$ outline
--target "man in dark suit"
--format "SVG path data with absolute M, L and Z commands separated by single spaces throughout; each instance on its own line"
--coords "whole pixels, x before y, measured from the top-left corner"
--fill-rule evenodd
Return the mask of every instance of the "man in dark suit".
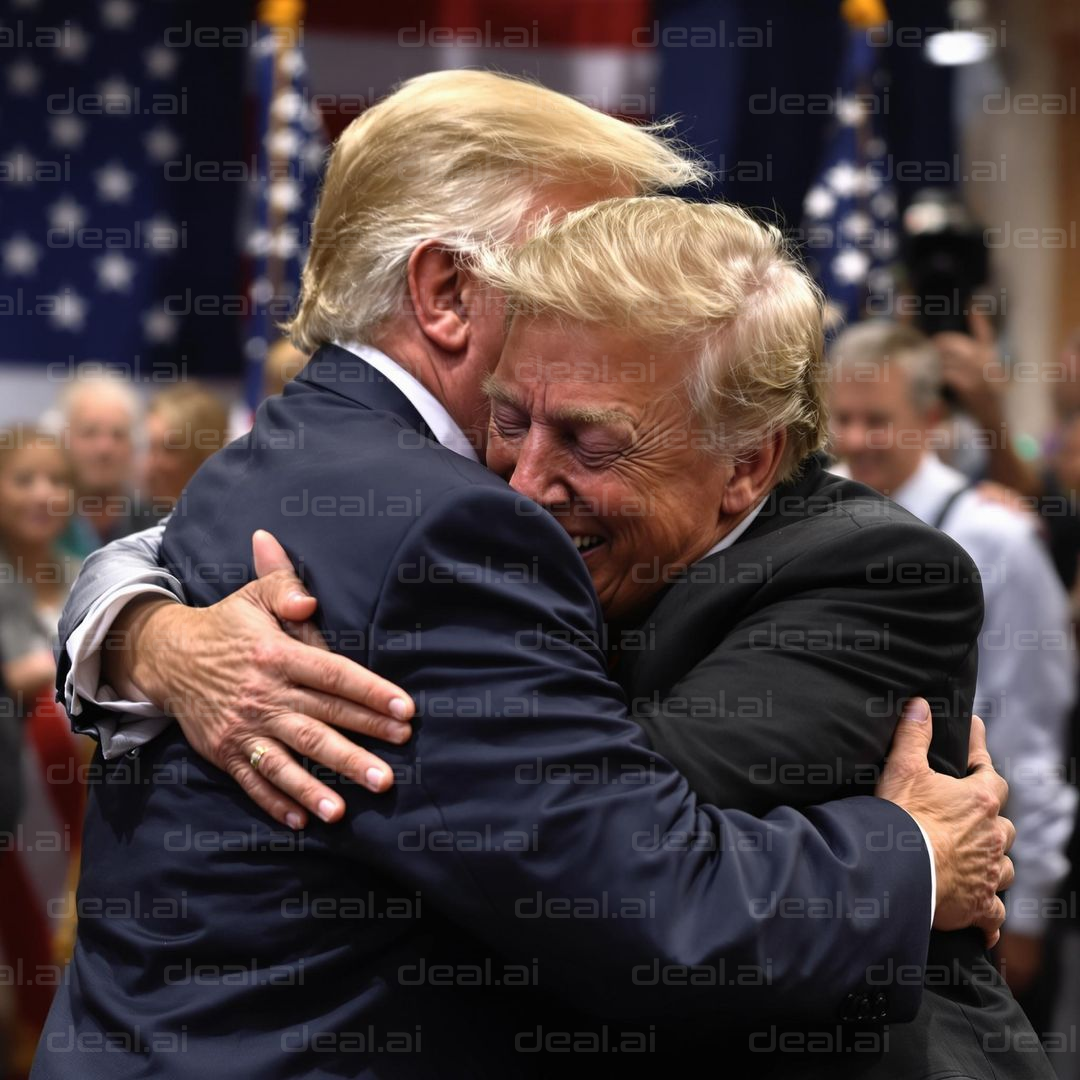
M 950 775 L 964 775 L 977 665 L 983 595 L 974 563 L 959 546 L 867 488 L 828 475 L 815 455 L 826 436 L 819 298 L 776 234 L 736 208 L 661 198 L 606 200 L 543 226 L 521 248 L 486 255 L 481 272 L 508 297 L 512 320 L 502 358 L 487 386 L 493 402 L 487 464 L 544 506 L 579 538 L 607 617 L 634 626 L 615 667 L 633 710 L 656 749 L 685 769 L 697 793 L 716 803 L 763 814 L 781 804 L 803 807 L 873 788 L 902 702 L 914 690 L 934 704 L 933 767 Z M 977 934 L 934 934 L 923 1004 L 916 1022 L 890 1029 L 890 1038 L 868 1047 L 856 1029 L 810 1060 L 827 1075 L 914 1077 L 934 1075 L 1049 1077 L 1053 1073 L 1026 1018 L 992 965 Z M 744 1045 L 751 1053 L 798 1045 L 801 1035 L 762 1015 Z M 835 918 L 834 904 L 785 906 L 778 898 L 760 909 L 773 917 Z M 641 353 L 657 358 L 647 386 L 636 378 Z M 791 1073 L 790 1056 L 778 1053 L 771 1063 L 778 1076 Z M 893 968 L 881 970 L 883 983 L 901 978 Z
M 697 805 L 685 781 L 640 738 L 593 642 L 600 616 L 587 574 L 560 525 L 481 467 L 438 445 L 406 397 L 363 360 L 327 347 L 283 395 L 263 406 L 251 437 L 213 458 L 195 478 L 166 534 L 165 558 L 199 605 L 230 592 L 221 568 L 247 564 L 248 536 L 269 515 L 323 601 L 323 625 L 341 652 L 411 686 L 420 716 L 412 742 L 387 754 L 403 775 L 386 798 L 345 785 L 346 823 L 294 835 L 261 817 L 241 826 L 242 793 L 227 776 L 198 759 L 175 726 L 144 747 L 138 759 L 142 782 L 130 781 L 131 761 L 101 766 L 86 822 L 78 945 L 68 981 L 58 994 L 38 1056 L 36 1076 L 137 1075 L 152 1061 L 155 1076 L 213 1074 L 222 1054 L 242 1048 L 244 1068 L 258 1075 L 445 1075 L 445 1055 L 456 1055 L 463 1075 L 506 1075 L 524 1067 L 521 995 L 499 985 L 462 992 L 463 972 L 485 970 L 487 945 L 539 987 L 614 1016 L 787 1015 L 833 1018 L 876 965 L 921 965 L 930 914 L 924 849 L 905 811 L 879 799 L 854 799 L 799 815 L 781 810 L 762 821 Z M 804 897 L 840 896 L 854 911 L 826 940 L 800 922 L 760 919 L 752 904 L 771 895 L 793 903 Z M 642 989 L 630 973 L 654 963 L 729 967 L 745 974 L 744 985 Z M 363 559 L 355 558 L 349 521 L 280 513 L 295 496 L 326 506 L 367 499 Z M 875 1018 L 908 1017 L 918 1008 L 919 986 L 894 986 L 875 998 Z M 709 840 L 693 850 L 636 848 L 634 838 L 656 830 Z M 878 852 L 864 842 L 877 830 L 906 839 Z M 463 1025 L 483 1014 L 484 1038 L 461 1040 Z M 918 914 L 913 920 L 884 914 L 889 897 Z M 79 1052 L 92 1044 L 127 1050 L 96 1058 Z M 304 447 L 283 451 L 284 435 L 304 431 Z M 411 492 L 408 513 L 394 513 L 402 491 Z
M 558 517 L 591 563 L 607 612 L 629 625 L 611 659 L 636 717 L 654 748 L 688 772 L 696 791 L 715 803 L 764 814 L 788 802 L 805 809 L 831 798 L 873 792 L 901 704 L 913 689 L 934 702 L 933 766 L 945 774 L 964 774 L 982 597 L 972 564 L 958 547 L 867 489 L 827 474 L 813 454 L 798 450 L 788 479 L 773 485 L 787 443 L 803 439 L 797 418 L 782 438 L 745 447 L 718 500 L 722 539 L 701 557 L 685 557 L 683 570 L 665 559 L 662 581 L 641 571 L 678 525 L 669 515 L 638 522 L 626 497 L 646 498 L 666 474 L 646 456 L 669 436 L 664 409 L 636 407 L 629 361 L 634 346 L 602 339 L 603 355 L 613 358 L 604 373 L 585 328 L 568 333 L 543 321 L 543 310 L 512 331 L 502 361 L 487 386 L 494 402 L 488 460 Z M 748 1012 L 726 1012 L 728 1054 L 742 1051 L 775 1074 L 811 1075 L 811 1065 L 790 1051 L 811 1049 L 814 1075 L 915 1076 L 948 1068 L 973 1077 L 1006 1068 L 1010 1076 L 1046 1076 L 1036 1038 L 988 961 L 978 932 L 933 935 L 927 991 L 914 1024 L 867 1030 L 894 986 L 921 981 L 922 971 L 888 963 L 874 970 L 875 985 L 851 996 L 839 1012 L 844 1027 L 794 1023 L 747 991 Z M 523 248 L 519 257 L 527 265 L 533 249 L 569 244 L 585 235 L 592 253 L 608 227 L 635 229 L 618 215 L 663 215 L 661 234 L 739 236 L 749 252 L 761 241 L 756 227 L 729 208 L 691 208 L 673 200 L 633 200 L 585 209 Z M 785 896 L 759 895 L 751 906 L 759 918 L 832 928 L 853 914 L 833 895 Z M 670 964 L 659 957 L 635 970 L 636 993 L 607 1003 L 616 1017 L 650 1007 L 650 988 L 672 989 L 704 980 L 706 966 Z M 578 468 L 576 459 L 618 443 L 625 417 L 638 426 L 644 451 L 630 445 L 624 453 L 637 467 L 625 492 L 607 470 Z M 659 824 L 634 836 L 633 849 L 654 853 L 693 847 L 690 836 Z M 671 1017 L 656 1011 L 655 1051 L 669 1055 L 691 1041 L 686 1029 L 662 1023 Z M 494 267 L 513 302 L 540 294 L 540 283 L 517 284 L 522 269 Z M 669 363 L 670 387 L 657 374 L 648 387 L 648 398 L 673 399 L 681 371 Z M 798 306 L 798 278 L 785 282 L 784 303 L 800 325 L 811 322 Z M 745 508 L 728 511 L 741 479 L 758 486 Z M 514 646 L 544 651 L 548 637 L 517 630 Z M 305 550 L 311 584 L 330 557 Z M 604 277 L 624 294 L 633 292 L 608 266 Z M 696 483 L 715 466 L 701 460 L 688 476 Z M 610 575 L 603 567 L 627 558 L 630 572 Z M 558 262 L 543 267 L 548 282 L 561 276 Z M 422 688 L 424 675 L 411 672 L 400 681 Z M 773 416 L 784 402 L 764 400 L 759 406 Z M 812 405 L 819 379 L 803 378 Z M 744 402 L 753 399 L 753 380 L 743 379 Z M 832 934 L 822 933 L 818 944 L 830 948 Z M 547 761 L 535 780 L 550 779 Z
M 432 1074 L 505 1075 L 528 1070 L 535 1053 L 572 1038 L 541 991 L 601 1013 L 643 1020 L 619 1050 L 647 1049 L 653 1019 L 753 1015 L 832 1020 L 851 1010 L 877 1023 L 916 1011 L 920 985 L 870 986 L 866 972 L 889 962 L 921 968 L 933 906 L 924 839 L 900 807 L 883 799 L 853 799 L 798 815 L 781 809 L 762 821 L 697 805 L 683 779 L 641 740 L 597 647 L 600 613 L 590 579 L 565 531 L 535 503 L 516 495 L 464 452 L 489 351 L 477 280 L 439 245 L 420 245 L 408 262 L 408 328 L 344 348 L 325 344 L 284 396 L 263 406 L 251 437 L 213 458 L 194 479 L 166 536 L 165 563 L 200 605 L 218 601 L 252 576 L 247 538 L 260 525 L 273 524 L 323 600 L 322 625 L 336 651 L 410 686 L 419 707 L 413 740 L 386 755 L 401 775 L 388 798 L 328 778 L 348 812 L 346 825 L 291 835 L 262 815 L 234 830 L 243 797 L 226 775 L 199 759 L 175 726 L 139 749 L 139 782 L 130 782 L 131 760 L 103 764 L 88 815 L 77 952 L 38 1055 L 38 1075 L 213 1074 L 220 1061 L 265 1076 Z M 910 761 L 917 724 L 909 726 L 891 789 L 931 835 L 938 878 L 937 926 L 995 925 L 988 894 L 1009 872 L 986 842 L 1004 843 L 1008 831 L 994 820 L 1002 795 L 984 757 L 966 781 L 922 773 Z M 762 919 L 754 903 L 771 896 L 793 904 L 835 896 L 845 915 L 824 933 L 802 920 Z M 739 980 L 649 987 L 635 973 L 655 961 L 667 967 L 738 971 Z M 636 840 L 656 829 L 700 843 L 643 850 Z M 461 1038 L 478 1015 L 485 1025 L 480 1039 Z M 258 776 L 266 751 L 257 744 L 249 768 Z M 358 553 L 354 517 L 362 517 L 363 550 Z
M 654 647 L 624 653 L 617 671 L 631 708 L 655 749 L 682 769 L 700 798 L 760 814 L 780 805 L 803 807 L 872 790 L 886 755 L 897 703 L 914 690 L 930 701 L 933 712 L 932 768 L 949 775 L 963 774 L 977 663 L 976 639 L 981 620 L 977 573 L 959 547 L 864 486 L 828 473 L 819 457 L 811 457 L 794 479 L 775 488 L 750 526 L 730 547 L 703 560 L 663 591 L 637 632 Z M 885 1038 L 856 1023 L 844 1030 L 794 1030 L 770 1017 L 760 1017 L 731 1040 L 768 1076 L 909 1078 L 944 1076 L 1032 1078 L 1053 1076 L 1036 1034 L 986 953 L 982 936 L 968 932 L 932 933 L 922 1003 L 914 1022 L 889 1026 Z M 915 976 L 888 965 L 873 975 L 884 986 Z M 762 906 L 769 915 L 783 917 L 784 903 L 775 898 Z M 813 917 L 811 905 L 788 909 L 789 915 Z M 828 919 L 831 905 L 823 902 L 818 915 Z

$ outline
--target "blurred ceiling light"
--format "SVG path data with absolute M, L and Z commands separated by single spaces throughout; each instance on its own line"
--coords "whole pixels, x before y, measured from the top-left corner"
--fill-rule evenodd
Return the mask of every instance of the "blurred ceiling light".
M 953 22 L 952 30 L 941 30 L 928 36 L 925 45 L 927 57 L 932 63 L 943 66 L 956 66 L 977 63 L 985 59 L 990 53 L 990 43 L 986 34 L 974 28 L 985 18 L 985 5 L 983 0 L 953 0 L 949 5 L 949 14 Z
M 990 50 L 985 34 L 971 30 L 951 30 L 936 33 L 929 36 L 925 44 L 927 57 L 932 63 L 943 66 L 954 66 L 972 64 L 984 60 L 989 54 Z

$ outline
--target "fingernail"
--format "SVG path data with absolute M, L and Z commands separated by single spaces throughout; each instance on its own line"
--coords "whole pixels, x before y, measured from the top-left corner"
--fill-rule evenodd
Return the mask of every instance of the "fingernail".
M 902 712 L 902 719 L 914 723 L 925 723 L 927 719 L 927 711 L 922 703 L 912 700 L 906 703 Z
M 308 599 L 307 594 L 300 592 L 293 592 L 289 594 L 289 600 L 293 602 L 299 602 Z
M 336 809 L 336 804 L 330 799 L 324 798 L 318 803 L 317 810 L 318 816 L 325 822 L 329 822 Z
M 384 775 L 382 770 L 372 767 L 367 770 L 366 775 L 366 780 L 369 787 L 373 790 L 378 790 L 383 781 Z
M 286 814 L 286 824 L 295 831 L 301 830 L 303 826 L 303 821 L 301 816 L 295 812 L 290 812 Z
M 395 697 L 389 701 L 389 710 L 391 715 L 396 719 L 403 720 L 407 717 L 408 711 L 408 704 L 403 698 Z

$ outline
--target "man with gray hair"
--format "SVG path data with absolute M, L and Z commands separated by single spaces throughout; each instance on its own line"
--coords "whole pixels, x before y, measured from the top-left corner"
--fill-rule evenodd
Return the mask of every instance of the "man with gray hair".
M 950 749 L 966 760 L 943 775 L 927 767 L 930 728 L 925 701 L 905 708 L 883 777 L 862 796 L 757 817 L 698 804 L 685 779 L 647 746 L 604 662 L 598 597 L 582 556 L 598 559 L 551 515 L 479 465 L 488 438 L 486 383 L 507 337 L 502 302 L 476 262 L 487 241 L 520 243 L 545 209 L 573 221 L 604 197 L 653 190 L 679 172 L 663 143 L 548 92 L 478 73 L 444 73 L 418 80 L 366 115 L 335 150 L 316 222 L 317 248 L 308 265 L 294 338 L 317 352 L 303 373 L 260 410 L 252 437 L 211 458 L 192 482 L 164 536 L 165 581 L 184 588 L 199 607 L 222 601 L 252 576 L 250 534 L 271 523 L 321 596 L 321 627 L 335 653 L 320 665 L 354 686 L 353 660 L 379 671 L 381 702 L 406 678 L 417 700 L 417 723 L 384 752 L 400 772 L 391 794 L 369 751 L 331 731 L 312 743 L 295 711 L 278 733 L 244 740 L 241 762 L 222 761 L 254 795 L 318 783 L 286 751 L 330 749 L 362 786 L 324 776 L 333 800 L 319 815 L 343 822 L 290 833 L 266 816 L 247 817 L 233 781 L 198 757 L 175 724 L 123 738 L 159 782 L 123 784 L 124 761 L 107 764 L 88 813 L 82 898 L 127 900 L 110 919 L 84 918 L 70 980 L 58 997 L 37 1062 L 41 1077 L 89 1072 L 71 1053 L 121 1032 L 128 1044 L 106 1064 L 110 1075 L 196 1075 L 225 1066 L 263 1075 L 511 1075 L 534 1072 L 540 1054 L 574 1047 L 560 1001 L 629 1022 L 615 1034 L 619 1055 L 652 1050 L 652 1022 L 758 1018 L 875 1025 L 912 1017 L 922 995 L 918 981 L 893 977 L 875 985 L 874 970 L 922 971 L 931 926 L 994 940 L 1010 830 L 995 814 L 1003 793 L 981 750 L 981 725 L 951 731 Z M 668 523 L 693 549 L 729 538 L 751 510 L 780 527 L 765 506 L 787 434 L 772 432 L 759 469 L 712 457 L 709 474 L 736 489 L 727 512 L 711 521 L 694 505 Z M 151 598 L 126 619 L 131 652 L 105 657 L 113 687 L 136 694 L 143 683 L 141 642 L 197 613 Z M 820 369 L 820 312 L 807 283 L 800 290 L 817 322 L 791 336 L 795 368 Z M 443 217 L 442 192 L 504 207 L 467 236 L 461 214 Z M 669 427 L 682 404 L 681 368 L 658 362 L 657 402 Z M 322 692 L 291 702 L 366 733 L 378 730 Z M 891 691 L 871 750 L 878 763 L 903 704 Z M 429 121 L 439 136 L 416 173 L 407 138 Z M 234 701 L 248 672 L 233 633 L 227 679 Z M 742 275 L 741 299 L 716 318 L 721 334 L 749 305 L 753 276 Z M 771 917 L 821 900 L 839 907 L 831 919 Z M 368 278 L 380 303 L 355 308 L 349 269 Z M 584 404 L 574 422 L 628 418 L 627 408 Z M 137 912 L 135 901 L 164 887 L 184 905 Z M 568 434 L 562 445 L 590 459 L 608 450 Z M 978 599 L 968 590 L 959 621 L 977 621 Z M 268 804 L 293 829 L 303 825 L 279 799 Z M 396 212 L 392 245 L 379 249 L 379 231 Z M 644 428 L 640 439 L 651 458 L 666 454 Z M 168 650 L 162 670 L 196 669 Z M 583 361 L 558 339 L 551 358 Z M 650 523 L 649 538 L 664 542 L 663 516 Z M 428 199 L 412 199 L 412 182 L 427 184 Z M 93 720 L 108 707 L 82 702 Z M 591 1032 L 584 1049 L 608 1047 Z M 385 153 L 365 158 L 368 139 Z
M 1075 814 L 1075 792 L 1065 776 L 1066 724 L 1074 698 L 1075 668 L 1067 598 L 1037 530 L 1037 519 L 985 496 L 961 474 L 941 461 L 934 447 L 944 448 L 941 359 L 935 344 L 912 327 L 876 319 L 844 330 L 832 347 L 831 406 L 834 451 L 851 477 L 877 489 L 923 520 L 946 532 L 970 554 L 977 565 L 985 597 L 985 618 L 980 639 L 976 710 L 986 721 L 988 746 L 997 767 L 1010 782 L 1009 811 L 1018 829 L 1015 847 L 1016 880 L 1008 898 L 1008 913 L 999 948 L 1007 981 L 1018 995 L 1033 989 L 1040 969 L 1042 943 L 1049 920 L 1058 917 L 1056 891 L 1069 869 L 1065 854 Z
M 147 524 L 141 517 L 135 500 L 134 483 L 135 427 L 140 415 L 138 396 L 126 378 L 85 367 L 76 370 L 74 380 L 62 397 L 61 406 L 64 437 L 73 473 L 73 509 L 71 521 L 60 543 L 72 554 L 82 559 L 111 540 L 125 536 Z

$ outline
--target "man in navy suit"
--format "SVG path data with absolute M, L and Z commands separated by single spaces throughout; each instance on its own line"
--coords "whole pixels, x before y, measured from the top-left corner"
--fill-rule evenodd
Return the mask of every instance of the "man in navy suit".
M 457 252 L 442 241 L 417 245 L 403 267 L 408 306 L 328 337 L 327 319 L 347 309 L 325 291 L 343 276 L 333 262 L 352 241 L 348 212 L 354 146 L 345 138 L 335 152 L 317 224 L 338 223 L 342 240 L 312 254 L 295 335 L 319 351 L 286 394 L 263 405 L 251 436 L 213 458 L 194 479 L 165 535 L 165 567 L 199 606 L 219 601 L 252 576 L 248 545 L 253 530 L 271 524 L 321 600 L 321 626 L 335 651 L 409 687 L 418 705 L 412 739 L 386 755 L 398 778 L 389 796 L 326 777 L 346 811 L 343 824 L 289 833 L 267 817 L 244 818 L 245 797 L 228 776 L 197 757 L 178 727 L 168 725 L 126 759 L 102 760 L 87 817 L 77 950 L 39 1050 L 35 1076 L 184 1076 L 242 1070 L 258 1076 L 511 1075 L 530 1072 L 537 1050 L 569 1038 L 552 997 L 603 1015 L 644 1018 L 638 1031 L 619 1030 L 621 1051 L 647 1050 L 652 1020 L 770 1015 L 832 1023 L 853 994 L 868 1002 L 870 1022 L 908 1019 L 918 1006 L 920 987 L 912 981 L 869 993 L 869 973 L 882 964 L 921 967 L 931 926 L 997 925 L 993 888 L 1008 882 L 1009 864 L 998 856 L 1009 831 L 995 818 L 1004 791 L 981 749 L 966 781 L 934 775 L 911 764 L 927 725 L 906 725 L 888 789 L 897 801 L 866 797 L 758 819 L 697 804 L 684 779 L 650 748 L 629 718 L 597 642 L 602 616 L 589 576 L 561 525 L 471 459 L 468 435 L 485 412 L 479 389 L 502 318 Z M 849 917 L 831 924 L 758 917 L 762 896 L 795 903 L 828 896 Z M 643 985 L 633 972 L 654 964 L 686 971 L 735 973 L 731 978 Z M 489 88 L 460 107 L 471 117 L 502 104 Z M 554 182 L 567 168 L 550 149 L 545 165 Z M 259 776 L 269 749 L 256 745 L 248 767 Z M 142 607 L 142 629 L 170 612 Z M 659 830 L 666 843 L 642 845 Z

